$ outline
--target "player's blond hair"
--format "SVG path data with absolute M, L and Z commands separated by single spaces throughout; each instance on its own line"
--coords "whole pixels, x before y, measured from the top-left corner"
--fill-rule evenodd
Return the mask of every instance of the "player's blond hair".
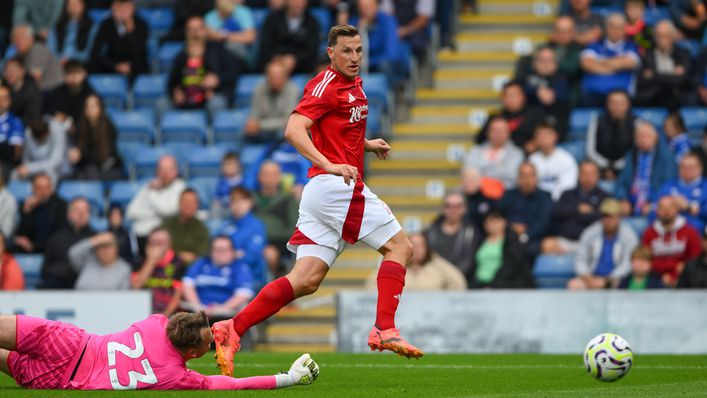
M 338 37 L 342 36 L 347 37 L 354 37 L 360 35 L 360 34 L 357 28 L 351 25 L 336 25 L 329 30 L 327 44 L 328 47 L 334 47 L 337 43 Z
M 174 346 L 180 350 L 185 350 L 197 347 L 202 343 L 202 334 L 201 329 L 209 327 L 207 315 L 203 310 L 196 313 L 179 312 L 175 314 L 170 318 L 166 328 L 167 337 Z

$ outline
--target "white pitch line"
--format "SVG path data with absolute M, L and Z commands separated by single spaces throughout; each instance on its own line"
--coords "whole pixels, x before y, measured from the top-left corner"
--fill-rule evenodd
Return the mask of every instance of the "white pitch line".
M 570 365 L 450 365 L 419 364 L 328 364 L 325 362 L 319 362 L 321 368 L 408 368 L 413 369 L 417 368 L 426 369 L 468 369 L 491 370 L 533 369 L 584 369 L 583 365 L 572 366 Z M 655 369 L 678 370 L 702 370 L 707 369 L 707 365 L 642 365 L 638 364 L 633 366 L 638 369 Z M 243 363 L 239 365 L 246 367 L 264 368 L 269 367 L 281 367 L 285 363 Z M 216 367 L 215 363 L 213 364 L 199 364 L 190 365 L 191 368 L 207 368 Z M 236 363 L 237 368 L 240 363 Z

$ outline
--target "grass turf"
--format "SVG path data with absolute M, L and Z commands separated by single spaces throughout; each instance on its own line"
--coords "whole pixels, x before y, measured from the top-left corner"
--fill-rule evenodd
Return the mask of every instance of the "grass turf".
M 197 396 L 227 397 L 270 396 L 320 398 L 369 397 L 435 397 L 614 397 L 707 397 L 707 356 L 669 356 L 637 355 L 633 369 L 625 378 L 613 383 L 602 383 L 591 378 L 584 370 L 581 355 L 429 355 L 417 361 L 399 358 L 392 355 L 314 354 L 322 370 L 319 379 L 312 385 L 273 391 L 188 392 L 184 391 L 150 392 L 116 392 L 36 391 L 19 389 L 9 377 L 0 374 L 0 397 L 72 397 L 76 396 L 121 397 L 125 395 L 172 397 Z M 291 354 L 241 353 L 236 356 L 236 377 L 264 375 L 287 369 L 297 355 Z M 203 373 L 214 374 L 216 370 L 213 360 L 208 356 L 189 363 L 192 368 Z

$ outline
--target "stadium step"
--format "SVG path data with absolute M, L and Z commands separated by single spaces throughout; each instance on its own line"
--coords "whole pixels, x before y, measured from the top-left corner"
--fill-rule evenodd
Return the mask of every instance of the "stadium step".
M 482 14 L 497 14 L 501 13 L 512 14 L 522 14 L 526 15 L 531 14 L 535 14 L 556 15 L 559 5 L 559 0 L 486 0 L 482 0 L 478 2 L 478 11 Z
M 267 342 L 271 344 L 313 344 L 328 345 L 333 343 L 335 338 L 335 329 L 334 325 L 328 324 L 324 324 L 320 325 L 307 323 L 299 323 L 295 324 L 279 324 L 269 325 L 266 330 Z
M 456 36 L 457 51 L 462 52 L 488 52 L 493 53 L 498 52 L 502 53 L 522 51 L 526 49 L 529 42 L 532 45 L 537 45 L 546 41 L 548 36 L 544 31 L 526 33 L 518 32 L 495 32 L 489 35 L 482 35 L 477 32 L 462 32 Z
M 434 159 L 430 160 L 426 159 L 397 159 L 380 160 L 376 159 L 370 163 L 369 168 L 374 174 L 377 172 L 391 172 L 402 171 L 406 173 L 414 173 L 418 171 L 426 172 L 432 174 L 438 173 L 445 174 L 443 173 L 458 171 L 460 164 L 459 162 L 451 162 L 445 159 L 438 160 Z
M 414 137 L 417 139 L 424 139 L 433 140 L 446 139 L 450 138 L 463 140 L 472 138 L 476 132 L 478 128 L 470 125 L 466 123 L 426 124 L 417 124 L 407 123 L 395 124 L 393 127 L 393 132 L 396 137 L 406 138 Z

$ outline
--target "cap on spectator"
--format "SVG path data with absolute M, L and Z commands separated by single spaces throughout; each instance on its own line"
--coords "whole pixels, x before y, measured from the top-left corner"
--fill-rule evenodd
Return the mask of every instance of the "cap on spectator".
M 615 217 L 621 215 L 621 207 L 619 201 L 616 199 L 610 198 L 606 198 L 608 199 L 603 200 L 600 206 L 599 210 L 602 215 L 614 216 Z

